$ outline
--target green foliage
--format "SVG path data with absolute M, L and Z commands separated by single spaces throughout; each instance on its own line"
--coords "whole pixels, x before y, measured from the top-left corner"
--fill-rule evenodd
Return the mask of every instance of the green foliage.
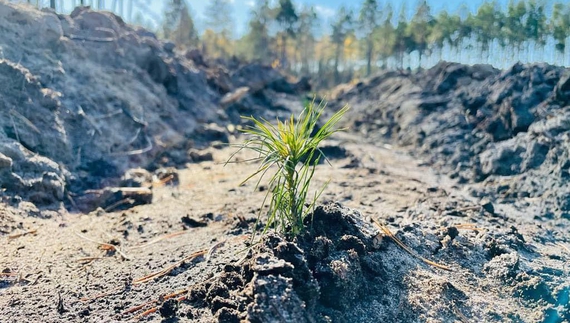
M 334 73 L 335 83 L 340 83 L 340 76 L 338 67 L 340 63 L 342 57 L 344 46 L 346 40 L 354 31 L 354 26 L 353 15 L 352 11 L 343 6 L 339 10 L 331 25 L 332 30 L 331 37 L 331 42 L 335 45 L 334 56 Z
M 502 12 L 498 10 L 498 4 L 495 2 L 486 2 L 479 7 L 476 15 L 472 21 L 472 25 L 477 41 L 481 44 L 483 52 L 489 50 L 489 43 L 495 39 L 499 39 L 499 41 L 505 41 L 499 37 L 503 26 L 505 18 Z
M 515 2 L 511 0 L 508 6 L 506 18 L 505 31 L 503 35 L 504 37 L 510 44 L 518 49 L 522 46 L 522 44 L 525 40 L 525 30 L 524 26 L 525 24 L 524 20 L 527 13 L 527 9 L 525 3 L 522 1 Z
M 570 3 L 542 0 L 511 0 L 504 7 L 499 0 L 484 0 L 474 13 L 467 5 L 460 6 L 459 12 L 442 11 L 432 14 L 429 0 L 417 0 L 412 14 L 406 7 L 406 2 L 400 2 L 401 11 L 397 20 L 393 19 L 394 13 L 390 2 L 375 0 L 360 0 L 354 15 L 347 7 L 341 6 L 333 16 L 322 8 L 306 6 L 297 8 L 293 0 L 256 0 L 252 10 L 247 33 L 235 42 L 230 36 L 222 37 L 217 36 L 228 31 L 227 22 L 231 20 L 231 12 L 222 9 L 228 7 L 229 0 L 212 0 L 206 14 L 218 20 L 206 19 L 207 32 L 202 39 L 202 47 L 206 49 L 208 55 L 227 57 L 235 52 L 242 58 L 254 60 L 283 69 L 295 76 L 313 76 L 315 89 L 329 88 L 339 83 L 350 81 L 353 75 L 367 76 L 380 69 L 415 67 L 407 65 L 419 63 L 423 67 L 435 64 L 438 59 L 471 63 L 509 64 L 509 62 L 536 60 L 532 56 L 550 58 L 548 51 L 551 45 L 555 51 L 554 59 L 560 65 L 568 62 L 566 47 L 567 37 L 570 33 Z M 167 15 L 163 21 L 165 34 L 169 38 L 168 31 L 176 28 L 180 14 L 170 19 Z M 168 0 L 168 3 L 182 3 L 184 0 Z M 226 55 L 214 55 L 224 50 Z M 319 17 L 316 13 L 322 13 L 325 17 Z M 220 48 L 211 50 L 214 45 Z
M 205 10 L 206 23 L 207 29 L 212 30 L 215 34 L 228 39 L 232 37 L 232 30 L 235 28 L 233 20 L 232 10 L 232 3 L 228 0 L 210 0 L 208 5 Z
M 247 34 L 239 41 L 240 46 L 239 51 L 243 57 L 249 60 L 256 60 L 267 64 L 271 63 L 273 59 L 271 53 L 272 40 L 269 34 L 270 25 L 272 20 L 273 13 L 268 0 L 257 0 L 251 12 L 251 17 L 249 23 L 249 29 Z
M 202 44 L 207 55 L 215 57 L 228 58 L 233 52 L 232 38 L 234 26 L 232 12 L 232 3 L 228 0 L 211 0 L 205 10 L 206 25 L 207 27 L 205 31 L 204 31 Z
M 299 16 L 298 34 L 296 38 L 298 49 L 299 47 L 300 64 L 301 62 L 300 72 L 303 76 L 310 73 L 309 68 L 310 61 L 315 55 L 315 47 L 317 40 L 315 34 L 318 23 L 318 17 L 314 7 L 305 6 L 301 10 Z
M 279 0 L 279 5 L 276 9 L 276 14 L 275 19 L 280 26 L 281 26 L 282 30 L 290 36 L 294 37 L 296 32 L 295 25 L 299 18 L 297 14 L 296 10 L 291 0 Z
M 168 39 L 181 46 L 197 46 L 198 42 L 198 36 L 192 19 L 190 15 L 189 9 L 185 0 L 169 0 L 165 5 L 164 18 L 164 22 L 162 26 L 162 36 L 166 39 Z
M 566 45 L 566 40 L 567 36 L 570 32 L 570 7 L 565 5 L 561 3 L 555 3 L 553 8 L 552 19 L 550 23 L 550 28 L 553 37 L 556 41 L 556 51 L 563 53 L 565 49 Z
M 421 57 L 428 48 L 428 40 L 430 36 L 431 29 L 435 21 L 434 20 L 431 14 L 431 9 L 425 0 L 419 2 L 414 15 L 408 26 L 407 32 L 409 36 L 414 43 L 414 47 L 419 53 L 421 62 Z
M 381 59 L 384 60 L 388 59 L 393 53 L 396 39 L 395 34 L 395 29 L 392 23 L 393 13 L 392 7 L 389 2 L 385 7 L 383 11 L 383 21 L 381 25 L 376 30 L 374 34 L 374 42 L 377 43 L 378 49 L 378 53 Z
M 380 9 L 376 0 L 365 0 L 361 8 L 357 22 L 358 24 L 359 33 L 364 41 L 364 57 L 366 60 L 366 76 L 371 75 L 371 65 L 375 49 L 374 34 L 378 31 L 380 23 L 379 21 Z
M 307 104 L 301 114 L 295 119 L 293 115 L 286 121 L 277 120 L 277 125 L 273 125 L 269 121 L 252 117 L 245 117 L 246 120 L 252 122 L 253 126 L 247 128 L 243 131 L 250 136 L 240 147 L 238 152 L 243 149 L 252 150 L 258 154 L 256 160 L 260 162 L 257 171 L 244 180 L 242 184 L 259 175 L 257 186 L 269 170 L 276 169 L 269 181 L 269 189 L 261 209 L 269 197 L 270 199 L 267 224 L 264 233 L 270 228 L 274 228 L 278 231 L 291 236 L 296 236 L 304 230 L 304 220 L 313 208 L 324 187 L 315 193 L 313 198 L 309 197 L 310 185 L 319 159 L 323 157 L 319 147 L 320 143 L 339 130 L 336 126 L 348 109 L 344 107 L 333 115 L 324 125 L 317 129 L 317 124 L 323 113 L 326 105 L 322 103 L 317 106 L 312 102 Z

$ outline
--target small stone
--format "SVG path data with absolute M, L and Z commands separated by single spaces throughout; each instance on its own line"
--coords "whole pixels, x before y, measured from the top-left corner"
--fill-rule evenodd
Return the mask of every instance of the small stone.
M 446 231 L 446 235 L 450 237 L 452 240 L 459 235 L 459 231 L 456 227 L 452 226 L 449 226 Z
M 201 151 L 195 149 L 191 149 L 188 151 L 188 155 L 192 162 L 197 163 L 207 161 L 213 161 L 213 155 L 211 152 L 207 152 Z
M 495 211 L 494 206 L 491 202 L 487 200 L 483 200 L 481 203 L 481 207 L 486 211 L 492 215 L 495 215 Z
M 207 226 L 207 222 L 203 221 L 200 221 L 192 218 L 187 215 L 183 217 L 182 216 L 181 220 L 183 223 L 189 227 L 193 228 L 198 227 L 203 227 Z
M 170 299 L 166 301 L 165 301 L 159 309 L 160 315 L 164 318 L 170 318 L 175 316 L 179 306 L 178 301 L 175 299 Z

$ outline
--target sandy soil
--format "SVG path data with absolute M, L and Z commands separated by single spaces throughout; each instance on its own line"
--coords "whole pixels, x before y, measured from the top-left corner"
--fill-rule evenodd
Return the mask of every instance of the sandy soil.
M 75 214 L 64 211 L 45 213 L 51 219 L 29 216 L 10 215 L 21 222 L 19 229 L 0 238 L 4 247 L 0 249 L 0 322 L 111 322 L 131 319 L 162 303 L 163 297 L 211 279 L 225 267 L 243 258 L 246 239 L 266 192 L 254 189 L 254 182 L 238 187 L 239 182 L 255 169 L 254 163 L 223 164 L 235 149 L 225 148 L 213 151 L 214 161 L 188 165 L 180 171 L 180 185 L 155 185 L 153 203 L 125 211 L 109 213 L 100 210 L 87 214 Z M 568 278 L 568 242 L 550 240 L 559 233 L 557 228 L 544 223 L 509 219 L 499 208 L 493 217 L 483 212 L 479 204 L 448 180 L 435 174 L 421 162 L 387 145 L 374 146 L 361 143 L 358 137 L 344 134 L 329 145 L 346 147 L 347 158 L 331 159 L 331 165 L 318 165 L 315 186 L 331 180 L 321 201 L 338 201 L 344 206 L 357 209 L 366 217 L 373 217 L 385 222 L 413 249 L 420 254 L 446 264 L 453 268 L 451 273 L 423 264 L 388 240 L 386 252 L 409 262 L 414 269 L 408 276 L 396 277 L 405 288 L 399 303 L 404 316 L 392 315 L 398 321 L 441 322 L 501 321 L 508 318 L 514 322 L 563 322 L 563 310 L 559 320 L 548 321 L 543 308 L 555 308 L 556 301 L 545 302 L 539 296 L 520 297 L 516 297 L 517 292 L 507 292 L 510 284 L 493 282 L 491 275 L 482 275 L 482 266 L 489 260 L 474 261 L 467 250 L 480 248 L 481 235 L 498 234 L 513 225 L 534 245 L 527 254 L 540 269 Z M 196 307 L 182 302 L 176 316 L 167 321 L 206 322 L 224 321 L 208 307 Z M 449 282 L 471 301 L 461 303 L 438 296 L 442 282 Z M 442 234 L 444 254 L 433 249 L 434 233 L 460 227 L 454 244 Z M 143 320 L 162 321 L 168 314 L 156 312 L 144 316 Z M 171 267 L 169 272 L 144 282 L 139 279 Z M 460 224 L 471 224 L 479 230 L 462 230 Z M 109 243 L 121 251 L 101 250 Z M 35 232 L 17 237 L 13 235 L 29 230 Z M 410 311 L 417 313 L 413 318 L 404 314 Z M 240 154 L 237 158 L 246 159 L 248 155 Z M 507 270 L 499 265 L 494 270 Z M 559 295 L 554 290 L 546 294 Z M 500 257 L 511 255 L 505 251 Z M 132 307 L 146 305 L 138 309 Z

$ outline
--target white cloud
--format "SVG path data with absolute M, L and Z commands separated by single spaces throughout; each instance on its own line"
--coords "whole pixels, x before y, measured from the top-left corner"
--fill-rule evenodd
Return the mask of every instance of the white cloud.
M 318 5 L 316 5 L 315 8 L 316 12 L 322 17 L 326 19 L 331 17 L 334 16 L 335 12 L 336 11 L 332 8 L 324 6 Z
M 247 0 L 246 5 L 250 7 L 254 7 L 255 5 L 255 1 L 251 0 L 249 1 L 248 2 Z

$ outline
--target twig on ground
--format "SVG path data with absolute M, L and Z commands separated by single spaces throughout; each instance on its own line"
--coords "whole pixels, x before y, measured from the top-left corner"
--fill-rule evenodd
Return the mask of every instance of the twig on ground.
M 570 256 L 570 248 L 563 244 L 559 242 L 556 243 L 556 244 L 566 251 Z
M 105 212 L 111 212 L 118 207 L 122 205 L 131 203 L 131 204 L 135 202 L 133 199 L 129 198 L 125 198 L 114 203 L 104 209 Z
M 19 135 L 19 133 L 13 118 L 11 114 L 10 113 L 10 117 L 16 139 L 19 142 L 21 142 Z
M 177 297 L 188 292 L 190 288 L 195 285 L 188 286 L 188 288 L 169 294 L 163 296 L 158 299 L 149 301 L 132 307 L 121 313 L 122 316 L 136 312 L 140 310 L 149 305 L 155 304 L 159 304 L 161 301 L 165 301 L 172 298 L 178 297 L 177 300 L 180 301 L 186 300 L 187 296 Z M 149 314 L 156 312 L 158 310 L 158 306 L 153 308 L 149 309 L 142 313 L 134 317 L 134 319 L 139 319 Z
M 228 240 L 224 240 L 222 241 L 217 243 L 208 249 L 208 251 L 205 256 L 205 260 L 208 261 L 209 261 L 214 252 L 225 244 Z
M 162 179 L 156 180 L 153 184 L 153 186 L 160 187 L 160 186 L 164 186 L 168 183 L 174 179 L 174 175 L 171 174 Z
M 8 236 L 8 240 L 12 240 L 29 234 L 35 234 L 37 233 L 37 229 L 31 229 L 25 232 L 20 233 Z
M 9 112 L 10 114 L 16 117 L 26 124 L 26 125 L 36 132 L 36 133 L 41 134 L 41 132 L 31 121 L 21 114 L 15 110 L 13 109 L 12 108 Z M 12 121 L 13 123 L 13 118 Z
M 474 224 L 470 224 L 466 223 L 467 224 L 460 224 L 454 225 L 455 228 L 460 229 L 478 231 L 486 231 L 486 229 L 478 227 Z
M 92 300 L 93 300 L 108 296 L 115 293 L 120 292 L 125 290 L 124 286 L 119 288 L 116 288 L 106 292 L 94 295 L 95 296 L 81 298 L 80 301 L 85 302 Z
M 132 283 L 134 285 L 142 284 L 159 277 L 166 275 L 179 266 L 186 262 L 194 259 L 204 255 L 208 252 L 204 249 L 194 253 L 187 257 L 166 268 L 137 279 L 134 279 Z
M 239 236 L 229 239 L 224 240 L 215 244 L 211 247 L 209 249 L 205 257 L 206 261 L 209 261 L 214 252 L 215 252 L 226 243 L 230 241 L 240 241 L 248 239 L 248 236 L 246 235 L 242 235 L 244 236 Z
M 371 218 L 372 222 L 387 236 L 392 239 L 395 243 L 411 255 L 421 260 L 425 263 L 430 265 L 444 270 L 450 271 L 452 270 L 450 267 L 436 263 L 432 261 L 421 256 L 408 247 L 401 241 L 385 226 L 381 224 L 377 219 Z
M 69 192 L 65 194 L 67 198 L 75 209 L 79 210 L 79 209 L 75 201 L 72 197 Z
M 114 37 L 84 37 L 72 34 L 67 37 L 72 40 L 86 41 L 97 42 L 112 42 L 116 41 L 116 38 Z
M 164 235 L 157 238 L 146 243 L 139 245 L 131 247 L 130 249 L 134 249 L 143 248 L 161 241 L 164 240 L 176 237 L 187 233 L 191 231 L 188 230 L 184 230 L 182 231 L 176 232 Z
M 36 272 L 36 271 L 40 265 L 43 261 L 43 258 L 46 252 L 46 249 L 44 249 L 41 254 L 37 262 L 31 271 L 33 273 L 37 274 L 37 275 L 33 282 L 30 283 L 30 285 L 35 285 L 43 275 L 42 276 L 42 271 Z
M 154 313 L 160 309 L 158 307 L 154 307 L 150 309 L 149 309 L 142 313 L 138 315 L 133 318 L 135 320 L 139 320 L 143 317 L 148 315 Z
M 469 319 L 460 311 L 455 302 L 452 302 L 452 306 L 454 313 L 458 316 L 461 321 L 461 322 L 465 323 L 469 323 Z
M 169 299 L 175 298 L 178 302 L 186 300 L 189 297 L 186 295 L 182 295 L 189 292 L 191 288 L 197 285 L 199 283 L 188 286 L 186 289 L 177 291 L 173 293 L 159 297 L 158 299 L 152 300 L 132 307 L 121 313 L 122 316 L 136 312 L 144 308 L 149 305 L 158 304 L 165 301 Z M 135 320 L 139 320 L 144 317 L 157 311 L 158 311 L 159 307 L 155 307 L 148 309 L 132 318 Z M 210 281 L 218 277 L 219 273 L 202 282 L 200 283 L 204 283 Z
M 113 156 L 130 156 L 143 154 L 153 149 L 153 143 L 148 136 L 145 136 L 145 140 L 149 143 L 148 144 L 145 148 L 139 149 L 123 152 L 112 152 L 108 155 Z
M 156 304 L 160 301 L 158 300 L 151 300 L 153 301 L 148 301 L 144 303 L 134 306 L 128 309 L 121 313 L 122 316 L 138 311 L 149 305 L 154 304 Z
M 78 115 L 82 116 L 84 119 L 88 121 L 88 122 L 99 135 L 103 135 L 102 131 L 100 129 L 95 122 L 90 116 L 86 114 L 81 105 L 77 105 Z
M 92 261 L 103 259 L 103 257 L 82 257 L 84 258 L 79 258 L 74 261 L 79 262 L 80 262 L 88 264 L 89 263 L 94 262 Z
M 115 251 L 125 260 L 129 260 L 130 258 L 118 248 L 118 247 L 111 244 L 97 241 L 84 236 L 76 232 L 74 232 L 77 236 L 88 241 L 99 244 L 99 248 L 103 249 L 104 250 L 111 250 Z

